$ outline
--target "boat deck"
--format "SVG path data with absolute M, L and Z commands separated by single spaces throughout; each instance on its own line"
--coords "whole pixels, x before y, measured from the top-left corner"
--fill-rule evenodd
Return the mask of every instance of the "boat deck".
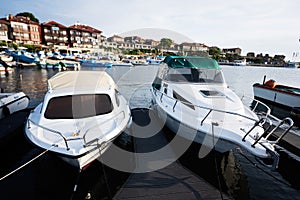
M 200 177 L 184 167 L 177 161 L 176 161 L 166 167 L 151 172 L 141 173 L 133 173 L 114 197 L 115 200 L 122 199 L 148 200 L 153 199 L 223 199 L 229 199 L 229 197 L 224 194 L 221 195 L 220 191 Z M 135 137 L 134 141 L 135 145 L 135 152 L 141 153 L 150 152 L 161 148 L 168 144 L 168 140 L 162 130 L 160 132 L 149 138 L 145 138 Z M 130 133 L 134 136 L 137 136 L 143 132 L 147 134 L 147 130 L 143 131 L 141 127 L 147 127 L 147 120 L 149 120 L 149 110 L 132 110 L 133 120 L 133 127 Z M 136 163 L 137 167 L 151 167 L 151 162 L 146 163 L 136 158 Z M 172 152 L 176 154 L 175 150 L 170 145 L 168 151 Z M 140 127 L 136 129 L 134 124 L 138 124 Z M 135 131 L 138 130 L 138 133 Z

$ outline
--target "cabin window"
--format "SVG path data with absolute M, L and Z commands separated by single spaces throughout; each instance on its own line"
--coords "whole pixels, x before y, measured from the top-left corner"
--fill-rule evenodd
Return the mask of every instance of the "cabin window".
M 173 98 L 177 99 L 178 100 L 185 105 L 194 110 L 195 110 L 195 109 L 194 105 L 183 97 L 177 93 L 178 92 L 173 91 Z
M 119 107 L 120 103 L 119 96 L 119 94 L 118 90 L 115 90 L 115 97 L 117 106 Z
M 181 82 L 200 83 L 224 83 L 224 79 L 221 70 L 202 68 L 175 68 L 173 69 L 169 69 L 169 70 L 164 78 L 168 81 L 177 82 Z
M 162 89 L 161 88 L 161 85 L 162 79 L 161 79 L 157 77 L 156 77 L 153 83 L 152 82 L 152 87 L 153 87 L 158 90 Z
M 208 97 L 224 97 L 224 94 L 218 91 L 212 90 L 200 90 L 200 92 L 203 96 Z
M 85 94 L 83 95 L 72 95 L 56 97 L 52 98 L 49 102 L 46 109 L 44 116 L 48 119 L 76 119 L 89 117 L 106 114 L 112 112 L 113 107 L 110 96 L 106 94 Z

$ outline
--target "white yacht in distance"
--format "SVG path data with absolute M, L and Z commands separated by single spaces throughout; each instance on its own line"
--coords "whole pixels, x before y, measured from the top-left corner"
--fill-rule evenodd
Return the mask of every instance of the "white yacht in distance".
M 129 106 L 126 100 L 118 91 L 113 79 L 104 71 L 67 71 L 58 73 L 48 80 L 48 85 L 49 89 L 44 98 L 44 102 L 40 103 L 29 116 L 25 129 L 26 136 L 34 144 L 44 149 L 57 153 L 64 160 L 72 165 L 81 169 L 86 166 L 104 153 L 116 137 L 120 135 L 125 128 L 131 124 L 131 116 Z
M 273 167 L 276 168 L 278 162 L 279 156 L 275 150 L 273 142 L 268 140 L 267 131 L 262 125 L 271 123 L 268 117 L 270 113 L 269 108 L 262 103 L 254 100 L 252 109 L 244 105 L 241 100 L 226 84 L 221 69 L 215 60 L 209 58 L 181 56 L 167 56 L 162 64 L 152 85 L 153 107 L 157 112 L 158 117 L 165 122 L 167 127 L 180 136 L 198 143 L 203 144 L 207 141 L 211 141 L 217 136 L 218 140 L 215 146 L 216 150 L 224 152 L 229 150 L 237 145 L 250 152 L 259 158 L 273 161 Z M 265 106 L 267 113 L 263 116 L 258 117 L 254 111 L 258 104 Z

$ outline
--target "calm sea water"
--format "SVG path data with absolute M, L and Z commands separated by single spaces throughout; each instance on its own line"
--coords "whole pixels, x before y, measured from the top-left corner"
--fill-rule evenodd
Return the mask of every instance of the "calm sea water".
M 273 172 L 267 169 L 259 169 L 252 164 L 248 159 L 252 156 L 240 154 L 237 150 L 233 151 L 223 155 L 219 154 L 217 155 L 222 175 L 222 189 L 228 192 L 234 199 L 300 199 L 300 181 L 299 173 L 295 168 L 299 167 L 299 163 L 294 164 L 288 157 L 280 164 L 280 170 Z M 239 95 L 253 96 L 252 85 L 257 82 L 262 82 L 265 74 L 268 79 L 275 79 L 277 83 L 300 87 L 300 69 L 252 67 L 249 66 L 245 67 L 221 66 L 223 71 L 228 85 L 232 89 Z M 130 103 L 130 108 L 148 108 L 151 104 L 151 99 L 150 86 L 157 72 L 158 66 L 150 66 L 124 67 L 115 67 L 106 69 L 116 82 L 120 91 Z M 0 80 L 0 86 L 6 92 L 15 92 L 22 91 L 28 95 L 31 99 L 30 106 L 34 107 L 43 101 L 44 94 L 47 90 L 47 80 L 58 72 L 51 70 L 42 70 L 34 68 L 26 68 L 24 69 L 14 69 L 13 73 L 7 77 L 1 75 Z M 196 162 L 188 160 L 194 157 L 193 152 L 187 152 L 187 156 L 182 158 L 183 163 L 187 163 L 187 167 L 199 174 L 217 187 L 218 185 L 213 177 L 215 177 L 214 167 L 211 156 Z M 105 69 L 84 68 L 81 70 L 103 70 Z M 198 166 L 208 166 L 203 170 L 199 170 Z M 104 180 L 93 180 L 95 185 Z M 58 168 L 55 172 L 59 171 Z

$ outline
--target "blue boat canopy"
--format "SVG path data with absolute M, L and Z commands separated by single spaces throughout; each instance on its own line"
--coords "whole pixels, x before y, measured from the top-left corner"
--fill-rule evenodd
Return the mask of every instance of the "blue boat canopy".
M 167 67 L 176 68 L 200 68 L 215 69 L 219 70 L 221 69 L 218 64 L 214 59 L 202 57 L 192 56 L 167 56 L 164 60 L 164 62 L 169 66 Z

